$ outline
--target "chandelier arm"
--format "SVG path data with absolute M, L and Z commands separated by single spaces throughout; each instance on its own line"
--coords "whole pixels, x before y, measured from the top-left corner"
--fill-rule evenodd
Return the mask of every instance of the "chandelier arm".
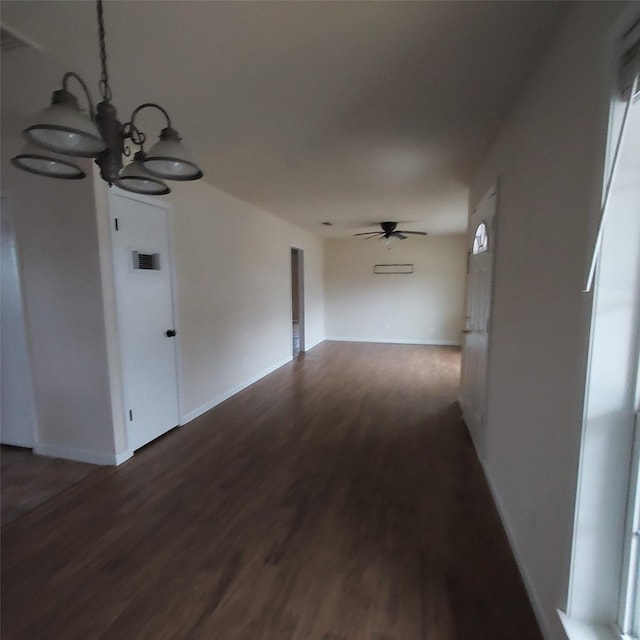
M 79 75 L 74 72 L 66 72 L 63 77 L 63 89 L 67 92 L 67 86 L 69 78 L 74 78 L 81 86 L 85 94 L 89 107 L 90 118 L 94 119 L 95 114 L 93 102 L 90 93 L 86 84 Z
M 131 121 L 123 124 L 123 135 L 124 139 L 130 139 L 134 144 L 138 146 L 143 150 L 144 143 L 146 142 L 146 134 L 138 129 Z
M 167 122 L 167 127 L 171 129 L 171 121 L 168 112 L 164 108 L 159 105 L 155 103 L 143 103 L 134 109 L 131 116 L 130 120 L 127 124 L 131 125 L 131 128 L 137 131 L 139 131 L 135 126 L 134 122 L 137 114 L 142 110 L 146 108 L 151 107 L 155 108 L 161 111 L 165 117 Z

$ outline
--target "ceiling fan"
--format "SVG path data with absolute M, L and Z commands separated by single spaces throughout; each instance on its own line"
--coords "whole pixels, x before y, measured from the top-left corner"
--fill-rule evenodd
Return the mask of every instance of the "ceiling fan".
M 354 236 L 368 236 L 366 239 L 377 237 L 387 239 L 395 238 L 403 240 L 407 238 L 408 235 L 417 235 L 424 236 L 428 235 L 426 232 L 401 230 L 396 230 L 397 222 L 381 222 L 380 224 L 382 231 L 367 232 L 354 234 Z

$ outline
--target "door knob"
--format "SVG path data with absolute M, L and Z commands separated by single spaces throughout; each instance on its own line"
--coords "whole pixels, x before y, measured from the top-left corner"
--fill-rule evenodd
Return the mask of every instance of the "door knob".
M 176 331 L 172 329 L 166 331 L 166 336 L 169 337 L 175 337 L 176 335 Z
M 471 330 L 469 329 L 465 329 L 461 332 L 464 334 L 470 334 L 471 332 Z

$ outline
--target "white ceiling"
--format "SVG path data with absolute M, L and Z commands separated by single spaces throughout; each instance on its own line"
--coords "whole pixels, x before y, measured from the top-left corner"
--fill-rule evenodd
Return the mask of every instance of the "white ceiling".
M 381 219 L 406 221 L 402 228 L 425 230 L 433 234 L 462 232 L 466 227 L 467 187 L 469 180 L 554 29 L 566 13 L 566 2 L 249 2 L 135 1 L 105 2 L 108 62 L 115 104 L 123 121 L 139 102 L 157 101 L 170 111 L 175 126 L 197 158 L 210 184 L 318 233 L 346 235 Z M 58 87 L 62 70 L 75 70 L 83 76 L 96 96 L 99 67 L 95 6 L 92 2 L 3 0 L 1 22 L 42 46 L 42 51 L 23 49 L 2 55 L 2 103 L 5 126 L 14 126 L 47 104 L 51 92 Z M 140 124 L 152 134 L 163 124 L 156 113 L 143 114 Z M 321 225 L 322 220 L 335 223 L 330 229 Z

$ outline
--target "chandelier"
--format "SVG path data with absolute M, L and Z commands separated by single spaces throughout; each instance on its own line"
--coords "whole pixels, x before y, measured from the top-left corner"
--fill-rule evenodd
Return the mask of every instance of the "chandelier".
M 86 175 L 77 163 L 73 161 L 73 157 L 94 157 L 103 180 L 131 192 L 149 195 L 163 195 L 171 192 L 163 180 L 189 181 L 201 178 L 203 174 L 183 146 L 166 110 L 156 103 L 144 103 L 134 109 L 127 123 L 118 122 L 116 110 L 111 101 L 112 95 L 108 77 L 102 0 L 97 0 L 97 16 L 99 35 L 101 70 L 99 85 L 101 100 L 95 109 L 85 82 L 74 72 L 65 73 L 62 80 L 62 88 L 54 91 L 50 106 L 41 111 L 36 123 L 24 130 L 23 135 L 27 142 L 21 152 L 10 161 L 22 170 L 40 175 L 62 179 L 83 179 Z M 149 108 L 160 110 L 166 121 L 166 127 L 162 129 L 158 140 L 146 153 L 144 147 L 146 136 L 136 125 L 136 117 L 141 110 Z M 85 96 L 89 112 L 81 110 L 77 98 L 67 89 L 71 80 L 77 81 Z M 139 148 L 130 164 L 123 169 L 123 158 L 132 155 L 128 140 Z

